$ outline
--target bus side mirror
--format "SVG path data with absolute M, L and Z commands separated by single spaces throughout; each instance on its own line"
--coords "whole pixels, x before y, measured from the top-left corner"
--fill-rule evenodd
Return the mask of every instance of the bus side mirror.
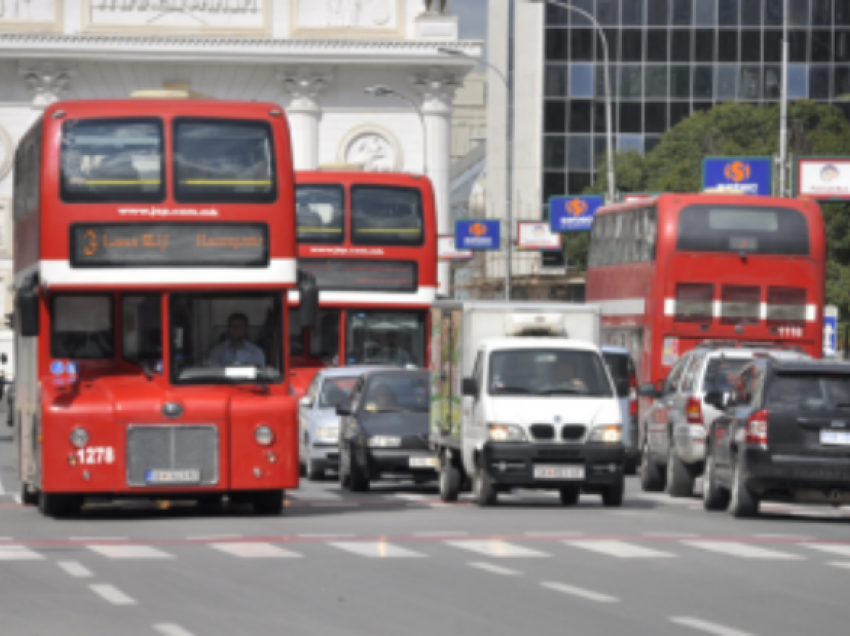
M 39 298 L 38 294 L 30 289 L 20 289 L 17 293 L 17 321 L 20 327 L 21 336 L 26 337 L 33 337 L 38 336 L 40 332 L 39 317 Z
M 477 381 L 475 378 L 463 378 L 462 383 L 462 392 L 463 396 L 465 396 L 477 398 L 479 393 L 479 389 Z
M 319 309 L 319 290 L 316 281 L 315 276 L 303 270 L 298 270 L 298 283 L 300 298 L 300 307 L 299 311 L 300 323 L 302 329 L 308 328 L 313 329 L 318 327 Z

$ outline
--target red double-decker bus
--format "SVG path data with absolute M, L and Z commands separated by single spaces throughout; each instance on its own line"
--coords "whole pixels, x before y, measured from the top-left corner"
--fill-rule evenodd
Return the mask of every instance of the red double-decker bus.
M 17 383 L 15 414 L 22 502 L 37 505 L 46 516 L 61 516 L 78 511 L 87 497 L 172 499 L 187 498 L 215 506 L 225 496 L 252 503 L 258 513 L 280 513 L 284 490 L 298 485 L 296 405 L 289 386 L 286 297 L 296 285 L 294 187 L 289 134 L 283 110 L 272 104 L 202 101 L 69 101 L 52 105 L 24 137 L 15 158 L 15 247 Z M 305 288 L 304 303 L 309 306 L 316 296 Z
M 417 175 L 319 170 L 296 173 L 298 263 L 300 269 L 314 275 L 320 292 L 320 309 L 317 329 L 302 333 L 294 316 L 290 322 L 290 345 L 293 356 L 294 381 L 299 396 L 305 392 L 318 369 L 330 366 L 368 365 L 392 365 L 422 368 L 427 362 L 428 309 L 437 295 L 437 233 L 434 193 L 429 179 Z
M 665 194 L 653 199 L 605 207 L 597 212 L 591 234 L 587 279 L 587 301 L 603 308 L 603 341 L 631 349 L 642 383 L 654 383 L 664 378 L 681 355 L 705 340 L 729 340 L 784 344 L 801 348 L 814 357 L 821 357 L 825 276 L 825 233 L 820 207 L 813 201 L 726 194 Z

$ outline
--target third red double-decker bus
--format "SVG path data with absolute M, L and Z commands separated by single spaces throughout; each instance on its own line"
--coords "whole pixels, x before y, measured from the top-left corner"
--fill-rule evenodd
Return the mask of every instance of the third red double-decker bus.
M 293 381 L 300 395 L 306 390 L 317 369 L 329 366 L 384 365 L 424 367 L 427 359 L 427 310 L 437 295 L 437 248 L 435 203 L 432 186 L 427 178 L 417 175 L 320 170 L 296 173 L 298 268 L 314 275 L 320 291 L 320 310 L 317 328 L 305 333 L 298 329 L 297 308 L 290 323 L 290 345 L 293 356 Z
M 641 382 L 654 383 L 664 378 L 681 355 L 705 340 L 729 340 L 783 344 L 799 347 L 814 357 L 821 357 L 825 274 L 825 233 L 820 207 L 813 201 L 715 193 L 711 194 L 665 194 L 653 199 L 606 207 L 598 210 L 591 234 L 587 279 L 587 302 L 601 305 L 603 312 L 603 338 L 606 343 L 629 347 L 635 359 Z

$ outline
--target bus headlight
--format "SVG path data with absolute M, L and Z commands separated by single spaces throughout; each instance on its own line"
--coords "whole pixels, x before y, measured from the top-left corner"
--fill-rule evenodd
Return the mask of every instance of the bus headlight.
M 593 442 L 614 443 L 618 443 L 622 441 L 622 430 L 620 425 L 601 425 L 594 427 L 588 440 Z
M 488 424 L 488 436 L 491 441 L 500 442 L 526 442 L 526 436 L 524 429 L 521 426 L 506 424 Z
M 77 448 L 83 448 L 87 445 L 89 440 L 89 436 L 86 430 L 82 428 L 74 428 L 70 436 L 70 440 L 73 446 Z
M 263 425 L 256 427 L 255 434 L 255 438 L 258 444 L 265 446 L 268 446 L 272 444 L 274 440 L 274 436 L 273 432 L 270 427 Z

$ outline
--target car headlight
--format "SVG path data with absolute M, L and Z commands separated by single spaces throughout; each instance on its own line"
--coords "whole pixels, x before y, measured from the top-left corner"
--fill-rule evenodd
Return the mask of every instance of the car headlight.
M 386 448 L 401 447 L 401 437 L 383 436 L 374 436 L 369 438 L 368 445 L 373 448 Z
M 315 438 L 324 441 L 334 441 L 338 440 L 339 434 L 339 430 L 338 426 L 320 426 L 315 429 Z
M 622 430 L 620 425 L 600 425 L 595 427 L 594 427 L 588 440 L 592 442 L 614 443 L 618 443 L 622 441 Z
M 268 446 L 272 444 L 274 440 L 274 435 L 272 430 L 270 427 L 263 425 L 256 427 L 255 434 L 255 438 L 258 444 L 265 446 Z
M 87 445 L 89 440 L 89 436 L 86 430 L 82 428 L 74 428 L 70 436 L 70 440 L 73 446 L 77 448 L 83 448 Z
M 518 425 L 502 424 L 488 424 L 488 436 L 491 441 L 502 442 L 526 442 L 526 435 L 524 429 Z

